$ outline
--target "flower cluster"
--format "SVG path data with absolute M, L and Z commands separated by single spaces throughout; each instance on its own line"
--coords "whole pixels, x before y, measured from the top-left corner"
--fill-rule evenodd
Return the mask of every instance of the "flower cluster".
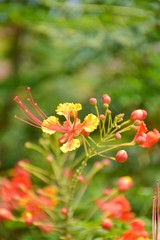
M 122 237 L 115 239 L 118 240 L 149 240 L 148 235 L 148 234 L 144 229 L 144 222 L 140 219 L 134 219 L 130 224 L 130 226 L 129 230 L 128 230 L 124 232 Z
M 11 179 L 5 178 L 7 177 L 2 178 L 0 186 L 0 195 L 1 199 L 0 208 L 0 220 L 5 220 L 20 221 L 24 222 L 28 225 L 34 225 L 45 231 L 53 231 L 53 223 L 49 219 L 47 213 L 48 209 L 54 209 L 57 204 L 57 192 L 56 188 L 52 186 L 48 186 L 41 189 L 39 189 L 35 193 L 31 182 L 30 173 L 21 166 L 25 165 L 29 166 L 29 162 L 25 160 L 20 160 L 14 169 L 13 176 Z M 13 214 L 19 210 L 19 217 Z
M 61 125 L 57 117 L 53 116 L 48 117 L 45 115 L 34 101 L 31 94 L 29 86 L 27 89 L 29 93 L 30 97 L 28 99 L 36 112 L 42 120 L 41 120 L 34 115 L 23 103 L 19 98 L 17 95 L 14 99 L 18 104 L 20 109 L 28 120 L 28 122 L 27 123 L 36 127 L 41 127 L 42 131 L 49 134 L 53 134 L 56 132 L 64 133 L 63 134 L 58 140 L 61 145 L 62 143 L 61 151 L 65 153 L 69 151 L 75 150 L 75 149 L 80 147 L 80 143 L 79 139 L 76 139 L 77 136 L 82 135 L 86 136 L 90 134 L 89 133 L 94 131 L 97 127 L 99 123 L 99 121 L 97 117 L 93 114 L 89 114 L 85 117 L 83 123 L 78 117 L 78 113 L 82 108 L 81 104 L 77 103 L 78 104 L 70 103 L 59 104 L 56 110 L 56 113 L 61 116 L 61 115 L 64 116 L 65 120 Z M 73 122 L 72 120 L 73 117 Z
M 46 168 L 46 170 L 34 165 L 27 161 L 20 161 L 14 169 L 13 176 L 10 178 L 3 177 L 0 182 L 0 221 L 6 221 L 7 220 L 25 222 L 28 226 L 33 225 L 44 231 L 56 233 L 60 239 L 72 240 L 93 239 L 96 235 L 108 240 L 109 232 L 116 228 L 116 221 L 127 224 L 127 228 L 120 230 L 119 235 L 113 234 L 113 240 L 148 240 L 148 235 L 144 228 L 144 223 L 135 216 L 131 209 L 131 206 L 124 193 L 133 186 L 134 180 L 129 176 L 122 176 L 117 180 L 116 187 L 112 188 L 105 188 L 102 194 L 98 197 L 93 196 L 88 200 L 87 190 L 91 186 L 95 176 L 111 165 L 111 160 L 116 161 L 117 164 L 125 162 L 129 156 L 126 149 L 128 147 L 137 145 L 144 148 L 150 148 L 160 140 L 160 134 L 158 130 L 148 131 L 147 127 L 144 121 L 147 116 L 147 112 L 142 109 L 133 110 L 128 120 L 124 120 L 125 116 L 123 112 L 114 116 L 110 109 L 111 97 L 107 94 L 103 95 L 101 101 L 101 108 L 97 107 L 100 103 L 93 97 L 88 101 L 94 108 L 95 114 L 89 113 L 82 121 L 78 115 L 83 106 L 79 103 L 60 103 L 55 110 L 56 115 L 47 116 L 33 99 L 29 86 L 27 89 L 29 95 L 28 104 L 24 104 L 18 96 L 13 97 L 24 117 L 25 118 L 15 117 L 23 122 L 38 128 L 43 132 L 43 136 L 39 140 L 38 145 L 28 142 L 24 146 L 37 151 L 42 154 Z M 159 210 L 157 214 L 156 200 L 153 201 L 153 222 L 154 228 L 159 220 Z M 34 187 L 31 181 L 31 174 L 40 179 L 44 183 L 41 188 Z M 128 132 L 132 132 L 131 141 L 125 142 L 123 135 Z M 156 235 L 159 230 L 155 230 L 153 240 L 156 240 Z M 94 163 L 87 166 L 90 159 L 93 159 Z M 81 146 L 83 151 L 77 151 Z M 159 197 L 159 190 L 157 194 Z
M 100 143 L 109 142 L 121 139 L 121 135 L 122 133 L 132 129 L 136 131 L 135 137 L 133 139 L 130 143 L 119 145 L 119 147 L 124 146 L 131 146 L 137 144 L 142 147 L 147 148 L 151 147 L 160 140 L 160 132 L 156 129 L 152 129 L 154 130 L 149 132 L 144 121 L 147 115 L 146 111 L 141 109 L 135 110 L 132 112 L 129 120 L 122 123 L 125 114 L 120 114 L 115 116 L 114 120 L 112 120 L 111 115 L 111 111 L 109 110 L 109 106 L 111 99 L 108 94 L 104 94 L 102 97 L 103 106 L 105 110 L 105 114 L 100 114 L 97 105 L 97 98 L 90 98 L 89 102 L 95 107 L 97 116 L 91 113 L 85 117 L 83 123 L 78 117 L 78 113 L 82 108 L 81 103 L 60 103 L 57 108 L 56 111 L 57 114 L 64 117 L 65 119 L 62 124 L 56 116 L 51 116 L 47 117 L 45 113 L 39 108 L 38 104 L 34 102 L 31 92 L 30 87 L 28 87 L 27 90 L 29 94 L 29 98 L 27 99 L 30 104 L 35 112 L 35 114 L 20 100 L 18 96 L 14 96 L 14 101 L 18 104 L 19 108 L 23 114 L 25 116 L 26 120 L 20 118 L 16 116 L 20 120 L 32 126 L 40 128 L 44 132 L 51 135 L 57 132 L 64 134 L 57 141 L 62 145 L 60 148 L 63 153 L 67 153 L 68 151 L 72 151 L 80 147 L 80 141 L 78 138 L 80 135 L 83 139 L 83 143 L 85 143 L 85 150 L 87 150 L 85 138 L 89 137 L 90 133 L 97 129 L 99 125 L 100 134 L 101 138 Z M 128 156 L 127 152 L 123 148 L 115 155 L 115 160 L 119 162 L 123 162 L 127 160 Z M 109 149 L 118 147 L 117 144 L 113 146 L 109 145 Z M 99 154 L 105 153 L 108 149 L 102 150 Z M 93 153 L 93 148 L 91 150 Z

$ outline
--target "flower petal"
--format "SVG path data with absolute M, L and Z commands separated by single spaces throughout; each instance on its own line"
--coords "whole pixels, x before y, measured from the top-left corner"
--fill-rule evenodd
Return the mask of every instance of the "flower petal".
M 64 144 L 62 144 L 64 145 L 60 148 L 63 153 L 67 153 L 69 151 L 75 150 L 75 149 L 80 147 L 80 141 L 77 139 L 73 139 L 72 137 L 72 139 L 68 141 Z
M 146 135 L 146 139 L 145 143 L 141 145 L 141 147 L 148 148 L 152 146 L 160 140 L 160 134 L 158 130 L 157 129 L 153 129 L 153 131 L 149 131 Z
M 84 129 L 86 132 L 90 132 L 94 131 L 97 127 L 99 123 L 99 121 L 98 117 L 97 117 L 93 114 L 89 114 L 85 117 L 84 122 Z
M 62 103 L 64 104 L 59 104 L 56 110 L 56 113 L 59 115 L 63 115 L 67 118 L 69 116 L 76 116 L 77 112 L 82 109 L 82 108 L 81 104 L 77 103 L 76 104 L 72 103 Z
M 41 127 L 42 131 L 49 134 L 53 134 L 57 131 L 59 131 L 62 127 L 59 122 L 58 120 L 59 119 L 54 116 L 51 116 L 49 117 L 42 122 L 42 126 Z

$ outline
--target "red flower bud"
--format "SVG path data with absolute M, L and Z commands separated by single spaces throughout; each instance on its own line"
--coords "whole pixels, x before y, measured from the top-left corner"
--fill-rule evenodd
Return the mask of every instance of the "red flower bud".
M 147 116 L 147 112 L 145 110 L 139 109 L 138 110 L 134 110 L 131 114 L 131 119 L 133 122 L 137 120 L 143 121 L 146 117 Z
M 100 114 L 99 118 L 100 120 L 104 120 L 105 119 L 105 115 L 104 114 Z
M 127 160 L 128 156 L 127 152 L 124 150 L 119 150 L 116 155 L 116 161 L 119 162 L 125 162 Z
M 108 230 L 112 228 L 113 224 L 112 220 L 108 218 L 107 218 L 103 220 L 101 224 L 102 228 L 106 230 Z
M 103 167 L 103 163 L 101 161 L 97 161 L 94 163 L 94 167 L 97 169 L 102 169 Z
M 104 103 L 105 103 L 109 104 L 111 101 L 111 99 L 109 95 L 108 94 L 104 94 L 102 97 L 103 104 Z
M 52 155 L 48 155 L 46 158 L 47 162 L 50 163 L 53 161 L 53 156 Z
M 103 106 L 104 108 L 108 108 L 109 105 L 106 103 L 104 103 Z
M 105 166 L 109 166 L 111 164 L 110 160 L 106 159 L 103 160 L 103 165 Z
M 115 136 L 116 139 L 121 139 L 121 134 L 120 133 L 116 133 Z
M 81 175 L 77 177 L 77 180 L 82 183 L 84 183 L 85 179 L 84 176 Z
M 95 98 L 90 98 L 89 101 L 91 105 L 96 105 L 97 103 L 97 99 Z
M 123 176 L 125 177 L 120 177 L 117 182 L 117 186 L 120 191 L 126 191 L 130 189 L 133 185 L 133 179 L 129 176 Z

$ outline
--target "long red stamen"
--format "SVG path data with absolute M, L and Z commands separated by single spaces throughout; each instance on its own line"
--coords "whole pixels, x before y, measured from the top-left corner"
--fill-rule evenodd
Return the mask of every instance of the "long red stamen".
M 34 119 L 33 116 L 31 116 L 31 113 L 28 113 L 28 111 L 26 110 L 24 111 L 23 108 L 19 107 L 20 110 L 26 118 L 26 119 L 28 119 L 29 121 L 32 122 L 33 124 L 37 124 L 40 125 L 40 127 L 42 122 L 41 121 L 39 121 L 39 118 L 37 122 L 37 119 Z M 39 123 L 38 122 L 39 121 Z M 27 115 L 28 114 L 28 115 Z M 33 114 L 32 115 L 33 115 Z
M 31 104 L 34 108 L 38 115 L 39 115 L 44 119 L 48 118 L 47 117 L 45 113 L 39 108 L 38 104 L 34 102 L 30 89 L 30 87 L 27 87 L 27 90 L 29 94 L 30 98 L 27 99 L 32 102 L 31 103 Z
M 42 121 L 47 118 L 47 117 L 34 101 L 32 95 L 30 91 L 30 89 L 28 86 L 27 90 L 29 94 L 30 98 L 28 99 L 30 102 L 32 106 L 36 113 L 37 114 L 43 119 L 41 120 L 34 115 L 24 103 L 20 100 L 18 96 L 14 97 L 14 101 L 18 104 L 20 110 L 28 121 L 22 119 L 16 116 L 16 118 L 32 126 L 40 128 L 42 124 Z
M 33 124 L 21 118 L 20 118 L 16 115 L 15 114 L 15 118 L 23 122 L 35 127 L 40 128 L 41 128 L 41 127 Z

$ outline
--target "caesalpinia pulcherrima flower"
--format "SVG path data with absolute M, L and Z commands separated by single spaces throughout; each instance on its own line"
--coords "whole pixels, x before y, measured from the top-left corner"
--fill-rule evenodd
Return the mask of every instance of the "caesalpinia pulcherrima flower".
M 117 240 L 149 240 L 148 235 L 148 233 L 144 230 L 144 226 L 145 226 L 143 221 L 140 219 L 133 219 L 135 220 L 131 221 L 130 228 L 129 230 L 124 232 L 122 237 L 118 238 L 115 239 Z
M 48 186 L 38 190 L 37 194 L 33 190 L 31 182 L 30 173 L 19 165 L 23 164 L 21 163 L 29 164 L 29 162 L 25 160 L 21 161 L 14 167 L 14 176 L 10 179 L 2 178 L 0 185 L 0 220 L 11 220 L 13 219 L 18 221 L 20 219 L 28 225 L 32 225 L 33 224 L 45 231 L 53 230 L 53 224 L 51 223 L 45 210 L 49 209 L 53 210 L 57 204 L 57 196 L 56 198 L 57 191 L 54 186 Z M 20 215 L 14 216 L 14 211 L 17 211 L 20 210 Z
M 98 107 L 99 103 L 96 98 L 90 98 L 89 102 L 95 109 L 96 115 L 89 113 L 82 122 L 78 116 L 78 114 L 82 107 L 81 103 L 60 103 L 57 107 L 55 111 L 58 116 L 47 116 L 34 101 L 29 86 L 27 89 L 29 95 L 28 102 L 28 106 L 23 103 L 17 95 L 14 99 L 25 118 L 25 120 L 15 116 L 20 120 L 32 126 L 39 128 L 45 133 L 51 135 L 56 133 L 60 133 L 58 140 L 62 152 L 65 153 L 72 151 L 80 147 L 80 137 L 82 137 L 85 153 L 76 159 L 74 154 L 70 155 L 76 161 L 72 161 L 68 157 L 63 154 L 57 154 L 57 150 L 53 143 L 49 141 L 46 135 L 40 139 L 40 147 L 33 144 L 31 148 L 36 149 L 44 155 L 46 161 L 49 165 L 49 173 L 52 172 L 53 176 L 48 176 L 48 172 L 41 171 L 37 170 L 37 176 L 46 183 L 50 185 L 34 192 L 31 182 L 30 173 L 19 166 L 14 169 L 14 176 L 10 179 L 3 177 L 0 186 L 0 195 L 1 199 L 0 208 L 0 220 L 13 220 L 19 219 L 29 225 L 34 225 L 46 232 L 54 231 L 61 232 L 61 239 L 75 239 L 75 235 L 70 232 L 70 224 L 74 223 L 74 216 L 82 210 L 78 203 L 83 202 L 83 197 L 90 182 L 94 175 L 104 167 L 110 164 L 110 160 L 114 160 L 119 163 L 125 162 L 128 158 L 128 153 L 124 149 L 128 146 L 138 145 L 145 148 L 151 147 L 160 140 L 160 134 L 156 128 L 149 132 L 144 121 L 148 113 L 145 110 L 139 109 L 132 112 L 128 120 L 124 120 L 124 113 L 120 113 L 113 117 L 110 108 L 111 97 L 107 94 L 102 95 L 103 112 L 100 112 Z M 115 240 L 148 240 L 148 235 L 144 230 L 144 223 L 136 219 L 129 202 L 122 193 L 126 191 L 132 187 L 133 181 L 130 176 L 125 176 L 118 179 L 116 187 L 112 189 L 107 187 L 101 196 L 96 202 L 97 208 L 91 209 L 88 213 L 87 219 L 92 219 L 93 215 L 95 216 L 95 210 L 100 211 L 103 217 L 98 229 L 103 228 L 103 233 L 109 231 L 116 222 L 122 222 L 130 227 L 129 228 L 123 235 Z M 89 159 L 96 156 L 101 157 L 106 160 L 96 161 L 91 171 L 86 175 L 83 171 Z M 132 130 L 137 130 L 134 138 L 129 142 L 123 142 L 123 133 Z M 153 206 L 153 228 L 159 224 L 159 211 L 157 212 L 154 199 Z M 100 137 L 92 138 L 88 135 L 98 128 Z M 107 153 L 116 149 L 121 149 L 117 151 L 114 157 Z M 159 230 L 156 229 L 153 233 L 153 240 L 157 240 L 156 235 Z M 18 214 L 18 207 L 20 210 L 20 216 L 14 216 L 14 210 Z M 29 171 L 34 174 L 34 170 L 38 169 L 32 166 Z M 77 185 L 79 189 L 78 193 L 75 192 Z M 76 225 L 78 222 L 78 216 L 76 216 Z M 46 145 L 44 139 L 48 140 Z M 95 197 L 92 203 L 95 204 Z M 93 237 L 88 235 L 90 240 Z M 58 161 L 60 157 L 62 161 Z M 32 112 L 29 108 L 32 107 Z M 84 240 L 85 234 L 82 238 Z
M 103 213 L 106 214 L 107 217 L 111 219 L 118 219 L 122 221 L 128 221 L 132 219 L 133 219 L 134 215 L 131 211 L 131 209 L 129 201 L 122 195 L 120 195 L 108 201 L 102 200 L 104 199 L 99 199 L 96 204 Z
M 141 121 L 145 119 L 147 115 L 147 112 L 146 111 L 141 109 L 136 109 L 138 110 L 134 110 L 131 114 L 131 119 L 133 122 L 137 120 L 140 120 Z
M 145 123 L 142 120 L 139 126 L 137 126 L 137 132 L 134 138 L 134 141 L 139 145 L 144 148 L 148 148 L 152 146 L 160 140 L 160 134 L 158 130 L 157 129 L 153 129 L 153 131 L 148 131 L 148 130 Z
M 75 150 L 75 149 L 80 147 L 80 140 L 76 138 L 80 135 L 87 136 L 96 129 L 99 123 L 99 119 L 93 114 L 89 114 L 85 117 L 83 123 L 78 117 L 78 113 L 82 108 L 81 104 L 77 103 L 76 104 L 72 103 L 67 103 L 59 104 L 56 110 L 56 113 L 65 117 L 65 121 L 61 125 L 58 118 L 54 116 L 47 117 L 33 100 L 30 90 L 29 86 L 27 89 L 30 97 L 27 99 L 31 104 L 36 113 L 39 117 L 39 118 L 29 110 L 29 108 L 20 100 L 18 96 L 14 97 L 14 101 L 18 103 L 20 109 L 24 116 L 26 117 L 27 121 L 22 119 L 16 116 L 16 117 L 26 123 L 36 127 L 41 128 L 43 132 L 50 134 L 54 134 L 55 132 L 59 132 L 63 133 L 63 136 L 59 138 L 59 143 L 62 144 L 61 151 L 65 153 L 69 151 Z

